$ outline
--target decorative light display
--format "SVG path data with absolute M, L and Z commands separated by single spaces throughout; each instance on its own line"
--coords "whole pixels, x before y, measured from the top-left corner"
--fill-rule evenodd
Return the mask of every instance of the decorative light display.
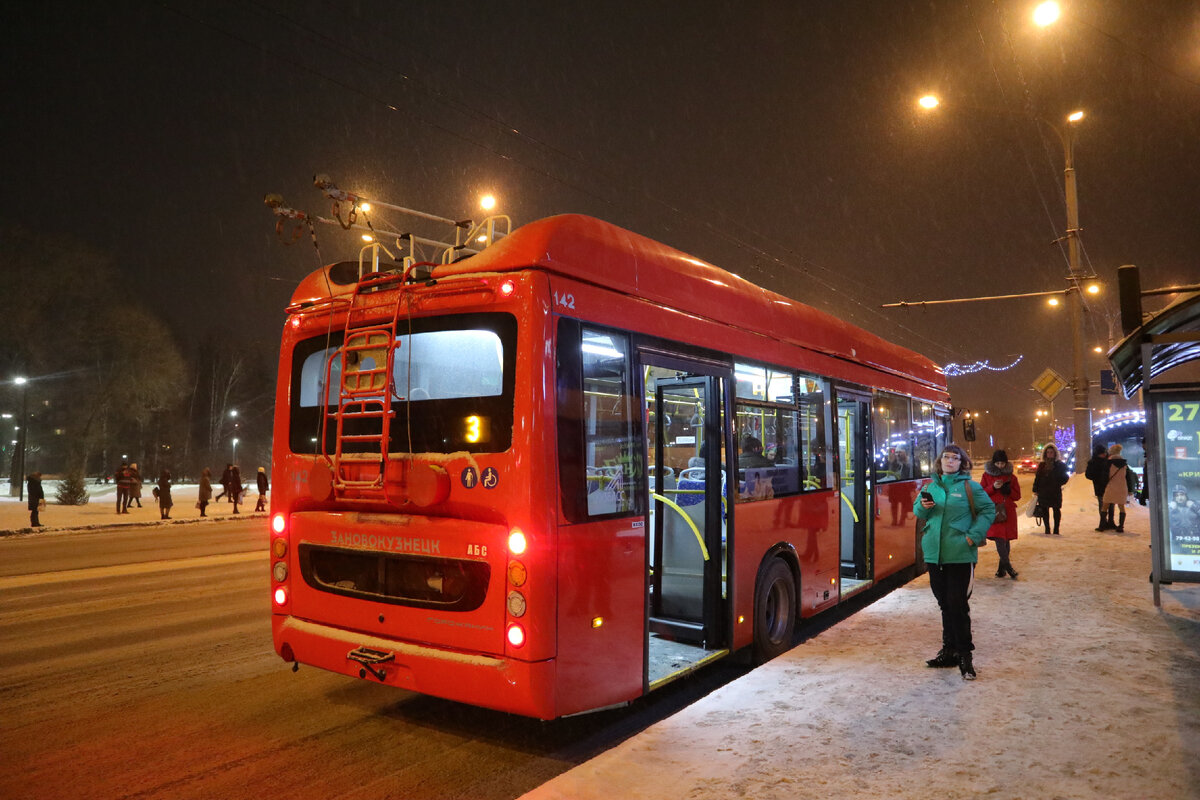
M 1141 409 L 1110 414 L 1093 424 L 1093 437 L 1120 426 L 1131 425 L 1144 425 L 1146 420 L 1145 412 Z
M 977 361 L 972 364 L 962 365 L 953 362 L 949 363 L 944 366 L 944 372 L 947 377 L 956 377 L 980 372 L 985 370 L 999 372 L 1008 370 L 1012 368 L 1023 360 L 1023 356 L 1019 356 L 1007 366 L 992 366 L 988 360 Z

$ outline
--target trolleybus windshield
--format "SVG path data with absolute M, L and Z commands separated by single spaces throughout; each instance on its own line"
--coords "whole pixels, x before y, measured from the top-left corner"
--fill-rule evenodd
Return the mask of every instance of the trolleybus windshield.
M 512 439 L 516 320 L 509 314 L 477 314 L 413 319 L 411 325 L 401 320 L 393 346 L 390 403 L 393 415 L 389 452 L 503 452 L 509 448 Z M 292 453 L 318 453 L 323 422 L 327 453 L 336 445 L 336 413 L 343 370 L 341 331 L 300 341 L 293 351 L 289 435 Z M 352 437 L 343 437 L 343 452 L 378 450 L 378 442 L 355 442 Z M 355 426 L 363 427 L 379 422 L 345 419 L 344 434 L 353 434 Z M 384 350 L 360 358 L 386 358 Z M 368 362 L 359 368 L 374 367 Z

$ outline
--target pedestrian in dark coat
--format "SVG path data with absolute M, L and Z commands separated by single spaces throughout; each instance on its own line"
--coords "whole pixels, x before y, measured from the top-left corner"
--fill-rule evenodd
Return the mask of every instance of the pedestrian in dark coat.
M 1107 450 L 1103 444 L 1095 444 L 1093 454 L 1086 465 L 1085 477 L 1092 482 L 1098 506 L 1099 522 L 1095 529 L 1097 532 L 1109 529 L 1113 526 L 1108 521 L 1105 514 L 1104 493 L 1108 480 L 1109 466 Z
M 233 514 L 239 514 L 238 506 L 242 499 L 242 495 L 244 491 L 242 484 L 239 467 L 236 465 L 230 465 L 230 481 L 228 491 L 232 499 L 233 505 Z
M 30 523 L 31 527 L 41 527 L 39 513 L 44 504 L 44 494 L 41 481 L 42 475 L 40 472 L 33 472 L 27 476 L 27 488 L 28 508 L 30 512 Z
M 259 467 L 257 471 L 257 480 L 258 498 L 255 511 L 266 511 L 265 505 L 269 483 L 264 467 Z
M 165 467 L 161 472 L 157 482 L 158 493 L 158 497 L 161 519 L 170 519 L 170 510 L 173 504 L 171 493 L 171 473 Z
M 987 537 L 995 543 L 1000 559 L 995 577 L 1000 578 L 1006 574 L 1014 580 L 1019 576 L 1010 562 L 1011 544 L 1018 536 L 1016 505 L 1021 498 L 1021 492 L 1018 480 L 1004 450 L 996 450 L 990 461 L 985 464 L 981 484 L 995 505 L 997 517 L 987 532 Z
M 1065 465 L 1059 459 L 1058 449 L 1053 445 L 1047 445 L 1044 450 L 1034 478 L 1033 490 L 1037 497 L 1037 502 L 1044 529 L 1047 534 L 1060 535 L 1060 530 L 1062 499 L 1062 486 L 1068 482 L 1070 476 Z M 1050 526 L 1051 513 L 1053 513 L 1053 531 Z
M 202 474 L 199 482 L 198 499 L 198 505 L 201 517 L 206 517 L 206 507 L 212 498 L 211 473 L 210 469 L 206 467 L 202 470 Z
M 117 507 L 116 511 L 118 514 L 129 513 L 128 508 L 132 486 L 134 473 L 130 468 L 128 462 L 123 461 L 114 475 L 114 480 L 117 487 Z
M 233 465 L 227 463 L 226 467 L 223 471 L 220 480 L 223 490 L 217 496 L 214 501 L 219 501 L 222 497 L 229 496 L 228 502 L 233 502 L 231 490 L 232 471 Z

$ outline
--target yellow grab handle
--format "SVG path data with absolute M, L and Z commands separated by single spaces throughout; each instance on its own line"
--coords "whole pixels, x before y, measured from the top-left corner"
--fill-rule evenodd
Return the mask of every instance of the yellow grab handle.
M 855 509 L 851 502 L 847 497 L 843 491 L 838 491 L 848 508 L 849 508 L 853 518 L 856 523 L 860 520 Z
M 698 542 L 705 562 L 709 560 L 709 554 L 702 537 L 697 527 L 692 519 L 683 511 L 681 507 L 661 494 L 650 493 L 651 498 L 660 501 L 672 508 L 681 515 L 690 527 Z

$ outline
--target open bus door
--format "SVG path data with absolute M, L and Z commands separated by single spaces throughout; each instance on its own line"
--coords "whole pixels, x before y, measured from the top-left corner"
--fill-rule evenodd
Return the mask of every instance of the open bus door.
M 874 516 L 871 474 L 871 399 L 869 394 L 837 386 L 836 391 L 836 421 L 839 490 L 841 495 L 840 552 L 840 590 L 843 597 L 869 585 L 873 577 L 873 528 Z
M 647 597 L 647 689 L 694 668 L 727 650 L 728 636 L 724 620 L 726 499 L 724 418 L 722 405 L 727 382 L 712 365 L 656 356 L 652 359 L 644 355 L 642 364 L 645 381 L 647 456 L 652 466 L 649 471 Z

